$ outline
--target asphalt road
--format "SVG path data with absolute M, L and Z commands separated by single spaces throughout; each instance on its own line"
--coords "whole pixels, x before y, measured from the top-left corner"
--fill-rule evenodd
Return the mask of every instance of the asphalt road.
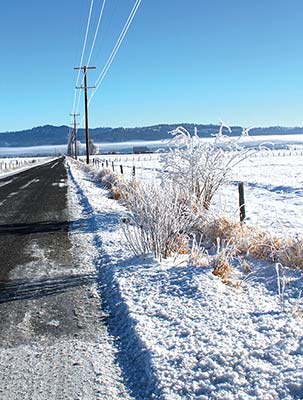
M 0 283 L 6 283 L 9 274 L 18 264 L 24 264 L 31 261 L 33 256 L 27 250 L 30 243 L 34 240 L 42 241 L 50 250 L 57 249 L 53 256 L 61 255 L 57 254 L 58 246 L 58 241 L 60 241 L 60 247 L 65 255 L 69 245 L 67 235 L 68 226 L 66 210 L 66 171 L 62 159 L 44 165 L 35 167 L 15 175 L 0 179 Z M 46 235 L 50 232 L 57 233 L 56 235 Z
M 94 277 L 78 274 L 71 274 L 72 259 L 68 234 L 69 226 L 67 207 L 67 189 L 66 182 L 67 176 L 63 158 L 35 167 L 15 175 L 0 180 L 0 331 L 0 343 L 14 345 L 28 342 L 40 335 L 44 335 L 48 337 L 52 334 L 58 336 L 77 333 L 79 329 L 73 304 L 73 297 L 68 289 L 88 283 Z M 30 330 L 22 329 L 16 332 L 15 327 L 26 318 L 26 313 L 30 313 Z M 58 321 L 50 325 L 51 320 Z
M 103 352 L 106 346 L 99 347 L 100 340 L 107 344 L 107 334 L 100 310 L 100 300 L 96 294 L 94 266 L 81 265 L 74 256 L 69 232 L 70 226 L 67 193 L 67 174 L 63 158 L 61 158 L 8 177 L 0 179 L 0 400 L 34 399 L 38 400 L 95 399 L 96 382 L 103 379 L 100 373 L 96 379 L 97 368 L 94 360 L 106 360 L 99 365 L 109 365 L 112 355 Z M 108 382 L 104 385 L 104 391 L 108 390 Z

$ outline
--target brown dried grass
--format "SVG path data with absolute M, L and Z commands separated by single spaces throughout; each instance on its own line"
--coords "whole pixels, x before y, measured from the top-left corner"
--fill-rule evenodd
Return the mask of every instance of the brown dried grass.
M 231 264 L 226 260 L 222 259 L 224 258 L 219 258 L 215 265 L 215 266 L 212 272 L 212 274 L 221 278 L 223 282 L 228 282 L 226 281 L 230 280 L 231 274 L 233 270 L 233 268 Z
M 204 237 L 215 243 L 218 237 L 224 243 L 230 243 L 235 247 L 236 255 L 250 255 L 258 259 L 267 259 L 278 262 L 287 267 L 303 269 L 303 240 L 291 238 L 275 236 L 268 232 L 259 229 L 245 223 L 239 223 L 224 216 L 215 218 L 208 217 L 203 219 L 199 227 Z
M 175 251 L 179 254 L 189 254 L 190 252 L 189 243 L 188 239 L 185 235 L 181 235 L 181 234 L 177 236 L 176 237 L 174 245 L 174 251 Z

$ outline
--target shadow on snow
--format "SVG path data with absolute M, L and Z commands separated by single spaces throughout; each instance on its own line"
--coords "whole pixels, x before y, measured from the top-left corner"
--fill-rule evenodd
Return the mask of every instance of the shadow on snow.
M 122 297 L 114 276 L 114 266 L 110 257 L 107 253 L 103 251 L 103 244 L 101 239 L 98 234 L 94 234 L 93 243 L 98 250 L 98 255 L 95 259 L 95 264 L 98 276 L 99 286 L 99 292 L 102 299 L 102 303 L 109 313 L 107 321 L 110 334 L 117 339 L 118 349 L 116 357 L 124 378 L 124 384 L 131 392 L 135 400 L 150 400 L 156 393 L 158 399 L 162 397 L 157 385 L 157 379 L 153 372 L 151 356 L 146 347 L 138 335 L 135 328 L 135 322 L 129 312 L 129 310 Z M 79 185 L 73 176 L 68 166 L 68 173 L 71 180 L 75 187 L 79 202 L 83 209 L 83 214 L 90 218 L 90 228 L 91 232 L 97 232 L 101 225 L 108 230 L 115 229 L 119 221 L 119 217 L 115 213 L 103 215 L 96 215 L 81 187 Z M 102 282 L 110 280 L 112 285 L 102 285 Z

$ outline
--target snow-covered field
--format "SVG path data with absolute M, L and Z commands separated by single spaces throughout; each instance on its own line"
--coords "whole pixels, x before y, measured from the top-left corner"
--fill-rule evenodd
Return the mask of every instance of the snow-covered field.
M 34 157 L 59 156 L 65 153 L 67 146 L 65 145 L 47 145 L 43 146 L 39 146 L 17 147 L 0 147 L 0 157 Z
M 110 333 L 118 340 L 117 360 L 134 398 L 139 399 L 179 400 L 184 399 L 215 400 L 234 399 L 290 400 L 303 398 L 303 305 L 301 293 L 303 287 L 302 272 L 285 268 L 278 272 L 283 285 L 278 285 L 276 266 L 272 262 L 250 260 L 251 274 L 238 276 L 239 285 L 234 287 L 223 284 L 221 280 L 213 275 L 211 267 L 203 267 L 181 263 L 182 259 L 169 259 L 160 263 L 150 255 L 134 257 L 128 249 L 121 225 L 121 219 L 127 212 L 119 203 L 108 198 L 107 191 L 96 184 L 91 177 L 70 163 L 70 183 L 76 188 L 83 215 L 87 220 L 87 234 L 96 250 L 93 262 L 97 265 L 99 278 L 99 292 L 107 308 Z M 301 215 L 302 206 L 303 156 L 275 156 L 257 157 L 236 169 L 231 183 L 219 193 L 216 199 L 216 207 L 224 205 L 225 211 L 232 213 L 237 212 L 237 189 L 232 181 L 244 180 L 246 189 L 247 213 L 251 221 L 287 234 L 302 234 Z M 143 178 L 150 179 L 156 175 L 154 156 L 142 156 L 136 167 L 136 171 L 141 168 Z M 133 160 L 125 160 L 124 165 L 132 166 Z M 88 250 L 82 254 L 89 261 L 90 254 Z M 268 202 L 268 213 L 261 206 Z
M 221 210 L 226 214 L 238 217 L 238 190 L 237 185 L 239 181 L 244 182 L 246 211 L 249 223 L 283 236 L 296 236 L 303 237 L 303 222 L 301 216 L 303 208 L 303 155 L 297 155 L 298 153 L 286 153 L 281 157 L 280 152 L 276 151 L 262 157 L 255 157 L 240 164 L 234 170 L 231 181 L 229 184 L 221 188 L 215 199 L 215 206 Z
M 279 235 L 288 236 L 303 236 L 303 224 L 301 216 L 303 207 L 303 150 L 275 150 L 273 151 L 262 151 L 258 152 L 235 167 L 230 182 L 222 188 L 215 196 L 213 208 L 219 212 L 238 219 L 239 211 L 238 188 L 238 182 L 244 182 L 246 214 L 249 223 Z M 108 166 L 111 170 L 113 163 L 115 173 L 121 174 L 120 166 L 122 165 L 124 177 L 131 180 L 134 166 L 137 179 L 145 181 L 153 181 L 158 178 L 160 166 L 160 154 L 142 154 L 140 155 L 127 155 L 95 156 L 95 166 L 98 170 L 106 166 L 106 159 L 108 162 Z
M 20 172 L 27 169 L 37 165 L 41 165 L 49 162 L 54 159 L 50 157 L 31 157 L 21 158 L 15 157 L 17 158 L 0 158 L 0 177 L 8 176 L 17 172 Z

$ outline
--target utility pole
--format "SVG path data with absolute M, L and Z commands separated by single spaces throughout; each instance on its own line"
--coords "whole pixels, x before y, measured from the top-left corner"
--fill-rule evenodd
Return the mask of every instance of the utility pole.
M 81 66 L 79 67 L 74 67 L 74 69 L 79 70 L 83 70 L 84 76 L 84 86 L 76 87 L 78 89 L 84 89 L 85 97 L 85 119 L 86 139 L 86 163 L 89 164 L 89 137 L 88 118 L 88 102 L 87 89 L 92 89 L 96 87 L 88 87 L 87 84 L 87 71 L 90 69 L 96 69 L 95 65 L 91 67 L 87 66 Z
M 73 116 L 74 120 L 73 129 L 73 137 L 74 145 L 75 159 L 77 159 L 77 130 L 76 126 L 77 128 L 78 123 L 76 123 L 76 117 L 79 116 L 80 116 L 80 114 L 72 113 L 71 112 L 70 116 Z
M 72 142 L 71 129 L 69 126 L 68 137 L 68 147 L 67 152 L 68 150 L 68 156 L 72 156 L 71 157 L 73 156 L 72 151 L 73 153 Z

